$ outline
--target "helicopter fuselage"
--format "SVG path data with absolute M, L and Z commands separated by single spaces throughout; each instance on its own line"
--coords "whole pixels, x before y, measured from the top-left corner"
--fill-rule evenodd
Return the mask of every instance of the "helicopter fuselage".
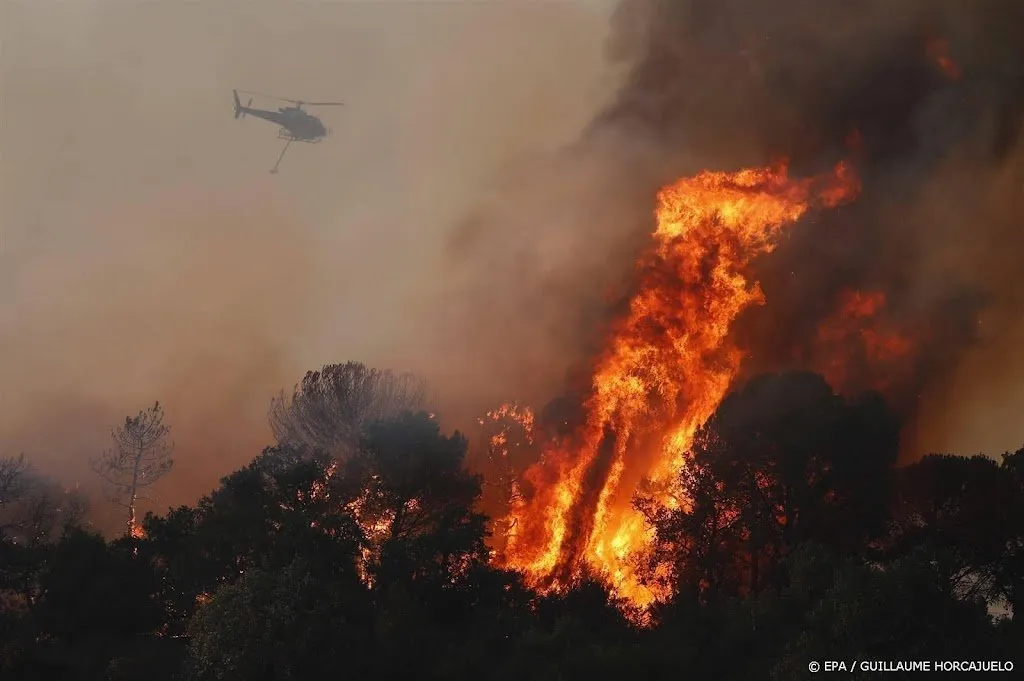
M 236 120 L 249 115 L 271 122 L 279 126 L 278 138 L 287 140 L 276 162 L 270 172 L 276 173 L 284 154 L 293 142 L 317 143 L 330 134 L 330 130 L 325 127 L 320 119 L 303 109 L 303 105 L 312 106 L 342 106 L 343 102 L 308 102 L 264 95 L 280 101 L 288 102 L 293 105 L 279 108 L 276 111 L 252 108 L 252 97 L 243 107 L 238 90 L 233 90 L 234 116 Z M 247 94 L 261 96 L 257 93 L 248 92 Z
M 276 111 L 265 110 L 246 107 L 239 107 L 239 113 L 252 116 L 275 123 L 281 127 L 283 135 L 297 141 L 315 141 L 327 136 L 328 132 L 321 121 L 298 106 L 280 108 Z

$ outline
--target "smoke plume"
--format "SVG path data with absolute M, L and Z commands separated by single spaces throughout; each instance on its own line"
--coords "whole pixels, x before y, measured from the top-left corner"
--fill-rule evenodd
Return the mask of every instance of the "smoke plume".
M 992 350 L 984 341 L 1006 337 L 1019 318 L 1020 300 L 1011 290 L 1023 241 L 1012 227 L 1018 216 L 1011 199 L 1020 159 L 1018 137 L 1024 92 L 1018 69 L 1024 48 L 1019 9 L 1009 3 L 704 0 L 623 0 L 615 15 L 612 47 L 627 72 L 623 86 L 554 173 L 557 178 L 586 178 L 583 192 L 562 192 L 571 218 L 550 209 L 537 216 L 522 198 L 508 212 L 521 221 L 559 230 L 562 222 L 577 224 L 563 252 L 576 252 L 584 267 L 545 267 L 548 248 L 515 249 L 505 234 L 527 230 L 498 212 L 493 262 L 518 256 L 552 285 L 530 289 L 529 320 L 592 363 L 570 376 L 562 406 L 584 397 L 578 423 L 564 424 L 569 437 L 541 445 L 542 454 L 509 497 L 502 560 L 538 588 L 557 590 L 590 571 L 640 609 L 661 597 L 636 569 L 650 539 L 642 517 L 631 501 L 643 486 L 668 507 L 681 502 L 672 488 L 695 431 L 736 383 L 757 372 L 791 368 L 816 369 L 842 392 L 881 391 L 906 422 L 901 445 L 908 460 L 944 437 L 940 427 L 962 403 L 934 398 L 961 380 L 967 356 Z M 511 314 L 506 346 L 538 347 Z M 522 287 L 510 296 L 492 285 L 502 310 L 524 299 Z M 638 260 L 639 234 L 651 234 L 656 196 L 657 228 Z M 603 289 L 614 293 L 602 307 L 596 294 Z M 564 303 L 573 290 L 580 292 L 575 305 Z M 548 196 L 546 186 L 527 195 Z
M 854 0 L 623 0 L 614 12 L 609 54 L 626 73 L 622 87 L 591 124 L 584 138 L 549 171 L 557 178 L 581 178 L 579 187 L 530 190 L 534 201 L 519 200 L 491 221 L 493 272 L 512 274 L 490 285 L 491 313 L 509 319 L 502 347 L 522 362 L 540 333 L 562 339 L 560 362 L 589 356 L 600 343 L 602 321 L 616 314 L 603 293 L 622 289 L 650 226 L 651 200 L 660 186 L 705 168 L 727 170 L 760 166 L 788 157 L 792 175 L 811 175 L 849 158 L 863 182 L 862 196 L 853 204 L 803 222 L 757 268 L 767 304 L 752 308 L 734 328 L 747 352 L 746 373 L 798 365 L 822 371 L 843 390 L 881 389 L 908 421 L 904 436 L 905 457 L 953 446 L 1008 448 L 1024 436 L 1013 423 L 979 419 L 976 404 L 989 384 L 1016 404 L 1020 398 L 1006 389 L 1014 379 L 991 382 L 998 373 L 1016 373 L 1017 362 L 1007 360 L 1008 340 L 1020 336 L 1019 260 L 1024 253 L 1019 195 L 1024 154 L 1018 137 L 1024 105 L 1024 8 L 1010 1 Z M 536 241 L 508 235 L 553 230 L 568 234 L 558 254 Z M 953 437 L 948 422 L 956 422 L 974 434 Z M 542 364 L 520 364 L 540 375 L 551 376 Z M 989 392 L 986 406 L 1000 400 Z
M 1019 129 L 1024 101 L 1024 9 L 1007 0 L 622 0 L 608 22 L 603 3 L 269 3 L 7 4 L 2 21 L 3 143 L 0 284 L 0 449 L 25 452 L 45 470 L 85 482 L 87 456 L 106 446 L 107 428 L 158 398 L 165 407 L 178 461 L 157 505 L 190 501 L 269 442 L 266 413 L 270 398 L 322 364 L 350 360 L 422 375 L 439 391 L 448 425 L 464 426 L 489 407 L 513 398 L 536 406 L 544 428 L 578 419 L 580 396 L 590 389 L 592 362 L 633 289 L 637 256 L 648 244 L 657 189 L 702 169 L 733 170 L 789 157 L 791 176 L 808 176 L 850 159 L 864 185 L 857 201 L 800 222 L 756 268 L 767 302 L 744 313 L 733 329 L 746 353 L 744 371 L 809 365 L 852 390 L 880 385 L 908 419 L 907 455 L 930 449 L 1008 448 L 1024 437 L 1012 417 L 1020 367 L 1012 351 L 1021 335 L 1019 193 L 1024 175 Z M 290 150 L 277 177 L 265 174 L 281 147 L 269 124 L 231 118 L 230 88 L 348 103 L 323 118 L 334 133 L 322 146 Z

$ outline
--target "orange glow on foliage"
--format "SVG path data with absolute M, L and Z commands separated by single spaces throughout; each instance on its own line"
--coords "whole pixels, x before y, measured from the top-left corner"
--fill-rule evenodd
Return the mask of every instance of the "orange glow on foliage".
M 135 539 L 142 539 L 146 537 L 145 531 L 143 527 L 137 522 L 133 521 L 130 527 L 130 536 Z

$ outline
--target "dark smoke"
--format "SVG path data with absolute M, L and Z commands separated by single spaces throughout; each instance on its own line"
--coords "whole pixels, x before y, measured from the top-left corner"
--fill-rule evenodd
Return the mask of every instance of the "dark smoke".
M 983 384 L 1002 373 L 997 344 L 1016 337 L 1024 304 L 1018 283 L 1023 244 L 1019 188 L 1024 184 L 1024 156 L 1018 135 L 1024 108 L 1024 3 L 990 0 L 622 0 L 612 19 L 610 54 L 625 75 L 620 88 L 571 149 L 533 165 L 464 223 L 450 247 L 456 282 L 443 314 L 453 337 L 445 346 L 470 358 L 495 390 L 467 398 L 473 405 L 515 399 L 538 405 L 555 393 L 562 396 L 539 414 L 540 424 L 558 432 L 571 431 L 580 411 L 566 408 L 586 398 L 592 360 L 602 349 L 608 326 L 628 300 L 638 254 L 648 245 L 655 192 L 665 184 L 703 169 L 734 170 L 788 158 L 794 177 L 823 172 L 842 159 L 852 162 L 864 186 L 860 199 L 839 209 L 811 214 L 787 232 L 778 249 L 755 265 L 768 304 L 752 309 L 737 322 L 737 338 L 748 351 L 747 374 L 791 368 L 821 369 L 841 359 L 848 365 L 837 388 L 850 393 L 878 387 L 909 424 L 903 436 L 906 455 L 946 443 L 932 425 L 945 421 L 956 400 L 938 400 L 970 357 L 974 383 Z M 884 302 L 862 331 L 906 338 L 913 349 L 906 357 L 880 364 L 865 348 L 830 347 L 819 338 L 822 325 L 837 316 L 848 293 L 879 294 Z M 1023 436 L 1006 423 L 999 433 L 1009 443 Z
M 892 404 L 912 421 L 922 393 L 938 387 L 983 333 L 999 335 L 1021 310 L 1016 284 L 1024 240 L 1019 229 L 1024 213 L 1008 190 L 1019 192 L 1022 163 L 1018 135 L 1024 110 L 1024 3 L 995 0 L 623 0 L 615 16 L 614 55 L 628 63 L 630 76 L 616 99 L 590 128 L 590 142 L 598 146 L 610 137 L 660 152 L 650 188 L 704 168 L 732 170 L 788 157 L 794 176 L 820 172 L 842 159 L 852 159 L 863 180 L 863 195 L 852 206 L 806 218 L 757 269 L 768 303 L 741 318 L 737 331 L 750 353 L 749 372 L 816 362 L 815 334 L 847 291 L 883 292 L 886 307 L 871 323 L 901 330 L 916 346 L 894 377 L 862 357 L 852 390 L 883 383 Z M 954 62 L 954 72 L 942 69 L 939 52 Z M 914 448 L 913 433 L 907 432 L 904 447 Z
M 988 333 L 1001 334 L 1022 309 L 1015 288 L 1024 239 L 1014 228 L 1024 215 L 1018 204 L 1022 164 L 1018 136 L 1024 106 L 1024 7 L 1010 2 L 907 0 L 624 0 L 615 16 L 614 48 L 629 72 L 624 85 L 568 158 L 604 158 L 610 171 L 585 205 L 619 208 L 620 233 L 650 234 L 650 207 L 658 187 L 703 169 L 732 171 L 788 159 L 793 175 L 817 174 L 846 159 L 854 165 L 863 185 L 860 198 L 849 206 L 806 216 L 755 269 L 768 303 L 741 317 L 735 331 L 748 353 L 747 374 L 796 368 L 830 371 L 837 358 L 849 366 L 831 378 L 844 393 L 878 388 L 905 421 L 904 457 L 922 454 L 920 436 L 929 427 L 920 410 L 924 394 L 941 389 L 969 351 L 984 340 L 982 320 L 987 315 Z M 580 266 L 554 287 L 541 309 L 593 310 L 595 289 L 620 285 L 640 241 L 600 239 L 588 230 L 579 244 L 581 261 L 608 264 L 600 274 Z M 576 566 L 607 471 L 607 436 L 570 516 L 558 578 Z M 541 425 L 568 421 L 578 385 L 570 385 L 566 395 L 543 409 Z M 601 338 L 601 322 L 621 311 L 605 299 L 602 314 L 593 312 L 579 338 Z M 555 205 L 573 205 L 579 198 L 563 191 Z M 582 356 L 592 356 L 592 339 L 577 343 Z M 573 287 L 587 294 L 568 304 Z M 533 269 L 539 258 L 526 257 L 522 266 Z M 552 328 L 573 329 L 572 321 Z
M 1019 78 L 1023 6 L 1006 0 L 769 0 L 624 0 L 618 9 L 615 42 L 618 56 L 632 63 L 630 78 L 615 102 L 600 119 L 602 125 L 626 126 L 637 135 L 653 136 L 658 145 L 688 155 L 696 167 L 715 161 L 726 167 L 763 164 L 780 155 L 790 156 L 799 167 L 816 163 L 840 150 L 852 128 L 860 130 L 872 162 L 893 166 L 938 159 L 960 138 L 973 134 L 981 123 L 992 125 L 986 149 L 1001 158 L 1013 145 L 1024 95 Z M 928 45 L 942 39 L 965 74 L 955 85 L 935 67 Z

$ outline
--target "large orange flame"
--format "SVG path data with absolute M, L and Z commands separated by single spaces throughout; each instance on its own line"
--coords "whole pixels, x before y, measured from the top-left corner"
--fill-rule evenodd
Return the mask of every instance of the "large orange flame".
M 744 353 L 730 338 L 731 324 L 746 307 L 763 303 L 761 288 L 750 276 L 752 259 L 773 250 L 784 227 L 798 221 L 812 206 L 833 207 L 856 196 L 860 186 L 850 167 L 840 163 L 832 174 L 808 179 L 790 179 L 785 163 L 773 168 L 742 170 L 734 173 L 704 172 L 666 187 L 658 194 L 653 245 L 640 264 L 639 285 L 627 313 L 614 328 L 604 353 L 597 360 L 583 425 L 568 440 L 548 444 L 539 462 L 525 471 L 521 493 L 512 499 L 507 540 L 502 557 L 506 566 L 521 571 L 532 586 L 543 591 L 561 590 L 587 572 L 604 580 L 615 594 L 642 610 L 670 594 L 645 577 L 639 561 L 652 538 L 650 529 L 631 501 L 641 487 L 669 506 L 683 503 L 673 486 L 695 429 L 712 414 L 738 374 Z

